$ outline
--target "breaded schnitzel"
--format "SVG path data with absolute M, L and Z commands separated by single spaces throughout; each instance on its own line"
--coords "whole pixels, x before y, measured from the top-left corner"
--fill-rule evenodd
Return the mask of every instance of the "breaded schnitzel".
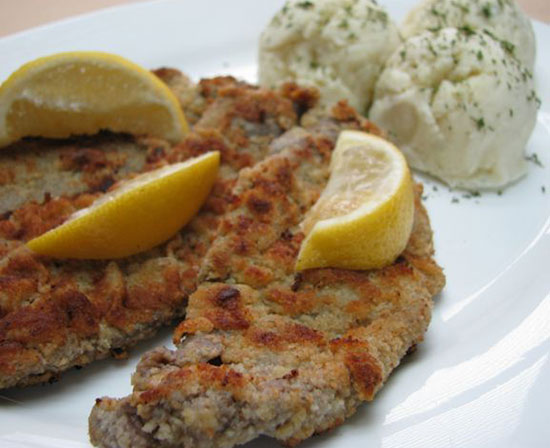
M 354 111 L 340 104 L 329 117 L 304 116 L 299 126 L 270 143 L 270 156 L 250 169 L 243 170 L 233 191 L 230 209 L 221 220 L 217 236 L 202 262 L 199 288 L 190 296 L 186 318 L 173 333 L 177 350 L 162 348 L 151 351 L 143 357 L 133 377 L 134 393 L 122 399 L 98 398 L 89 420 L 91 442 L 99 447 L 230 447 L 266 434 L 292 446 L 312 435 L 337 426 L 353 413 L 362 402 L 371 400 L 404 355 L 422 339 L 430 320 L 433 296 L 441 290 L 445 281 L 442 272 L 433 259 L 432 235 L 427 214 L 420 202 L 421 187 L 417 187 L 414 226 L 406 250 L 393 264 L 380 270 L 354 271 L 339 269 L 317 269 L 295 273 L 294 264 L 303 236 L 299 225 L 320 194 L 328 179 L 330 157 L 339 129 L 369 129 L 369 124 L 357 116 Z
M 213 78 L 194 85 L 176 70 L 162 69 L 156 72 L 176 93 L 192 127 L 192 133 L 180 144 L 172 146 L 161 140 L 107 134 L 64 141 L 33 140 L 20 142 L 0 152 L 0 388 L 25 385 L 55 379 L 61 371 L 113 354 L 119 357 L 127 347 L 149 336 L 159 327 L 184 314 L 188 295 L 195 289 L 200 262 L 212 240 L 220 217 L 225 211 L 227 196 L 240 169 L 251 166 L 264 158 L 273 139 L 296 124 L 300 114 L 314 102 L 315 94 L 307 90 L 289 89 L 286 96 L 244 84 L 228 77 Z M 117 182 L 134 174 L 151 170 L 168 163 L 178 162 L 211 150 L 220 150 L 222 164 L 218 180 L 205 206 L 192 222 L 166 243 L 149 251 L 124 259 L 101 261 L 56 260 L 34 254 L 24 246 L 25 242 L 63 222 L 71 213 L 86 206 Z

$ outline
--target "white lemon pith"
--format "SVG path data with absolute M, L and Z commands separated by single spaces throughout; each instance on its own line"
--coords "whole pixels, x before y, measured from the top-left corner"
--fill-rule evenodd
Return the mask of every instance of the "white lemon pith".
M 167 86 L 148 70 L 119 56 L 100 52 L 83 51 L 56 54 L 31 61 L 14 72 L 0 87 L 0 146 L 5 146 L 23 137 L 35 136 L 53 138 L 65 138 L 73 135 L 94 134 L 103 129 L 119 132 L 126 132 L 137 135 L 145 134 L 164 138 L 173 142 L 179 142 L 187 131 L 186 121 L 177 99 Z
M 305 218 L 302 228 L 306 236 L 297 259 L 296 270 L 302 270 L 311 268 L 330 267 L 353 269 L 375 269 L 391 264 L 405 248 L 412 229 L 414 214 L 414 197 L 412 180 L 405 158 L 395 146 L 382 138 L 356 131 L 344 131 L 340 135 L 332 155 L 330 179 L 320 198 Z
M 206 199 L 216 179 L 220 160 L 219 152 L 215 151 L 183 162 L 167 166 L 140 175 L 122 184 L 96 201 L 90 206 L 75 213 L 63 224 L 35 238 L 27 243 L 27 247 L 40 254 L 60 258 L 95 259 L 107 259 L 129 256 L 151 248 L 169 239 L 195 215 Z

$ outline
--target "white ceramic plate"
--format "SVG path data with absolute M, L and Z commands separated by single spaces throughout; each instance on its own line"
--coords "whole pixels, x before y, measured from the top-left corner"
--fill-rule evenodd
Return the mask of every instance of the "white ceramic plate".
M 437 259 L 445 269 L 448 284 L 437 301 L 430 330 L 416 354 L 408 358 L 392 376 L 374 402 L 361 407 L 357 414 L 337 430 L 304 443 L 303 447 L 500 447 L 550 447 L 550 257 L 550 55 L 548 51 L 550 27 L 535 22 L 538 50 L 535 78 L 542 103 L 535 131 L 528 145 L 528 153 L 536 153 L 544 166 L 530 165 L 527 177 L 500 195 L 487 194 L 471 199 L 426 179 L 426 200 L 435 233 Z M 29 59 L 63 50 L 96 49 L 119 53 L 148 67 L 171 66 L 179 68 L 196 78 L 227 73 L 255 81 L 256 43 L 261 30 L 282 0 L 206 0 L 200 1 L 164 0 L 116 8 L 53 24 L 0 40 L 0 79 L 4 79 L 14 70 Z M 141 353 L 159 344 L 169 342 L 169 329 L 152 341 L 137 347 L 128 361 L 106 360 L 64 375 L 58 384 L 0 392 L 0 447 L 88 447 L 87 417 L 97 395 L 122 396 L 130 392 L 130 375 Z M 410 0 L 388 0 L 383 2 L 398 22 L 414 2 Z M 254 448 L 278 446 L 273 440 L 261 439 L 247 446 Z

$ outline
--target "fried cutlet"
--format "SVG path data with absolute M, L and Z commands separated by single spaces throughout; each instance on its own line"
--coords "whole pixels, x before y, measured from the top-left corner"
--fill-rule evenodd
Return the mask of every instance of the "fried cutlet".
M 230 209 L 222 219 L 215 239 L 202 262 L 199 288 L 190 296 L 186 318 L 174 332 L 175 351 L 160 347 L 143 356 L 132 379 L 134 393 L 122 399 L 102 398 L 97 400 L 89 419 L 91 442 L 99 447 L 210 447 L 230 447 L 266 434 L 292 446 L 316 433 L 323 432 L 343 423 L 362 402 L 371 400 L 403 357 L 421 341 L 430 320 L 433 296 L 441 290 L 445 281 L 442 271 L 433 258 L 432 234 L 427 214 L 420 201 L 421 187 L 416 187 L 414 227 L 405 251 L 393 264 L 380 270 L 359 271 L 325 268 L 295 273 L 294 265 L 303 237 L 299 224 L 319 196 L 328 179 L 330 156 L 339 130 L 369 127 L 352 110 L 340 104 L 328 118 L 304 116 L 300 126 L 272 141 L 269 157 L 252 168 L 243 170 L 233 191 Z
M 126 348 L 153 334 L 156 329 L 183 315 L 189 294 L 195 290 L 200 263 L 215 234 L 219 219 L 232 197 L 228 195 L 240 169 L 253 165 L 264 158 L 273 139 L 296 124 L 300 115 L 315 102 L 315 92 L 289 87 L 286 96 L 241 83 L 230 77 L 221 77 L 202 81 L 196 86 L 176 70 L 162 69 L 155 72 L 177 95 L 192 127 L 192 132 L 180 144 L 173 146 L 158 139 L 105 134 L 62 141 L 32 140 L 22 141 L 0 151 L 0 388 L 25 385 L 56 379 L 62 371 L 110 355 L 123 356 Z M 177 162 L 216 149 L 221 153 L 220 175 L 206 204 L 192 222 L 166 243 L 144 253 L 122 259 L 98 261 L 57 260 L 31 253 L 23 243 L 60 224 L 75 211 L 89 205 L 95 199 L 122 180 L 169 163 Z

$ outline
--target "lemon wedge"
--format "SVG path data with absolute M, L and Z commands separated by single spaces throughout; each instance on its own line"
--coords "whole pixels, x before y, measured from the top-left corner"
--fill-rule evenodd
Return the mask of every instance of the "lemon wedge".
M 391 264 L 405 248 L 412 229 L 414 210 L 413 184 L 407 163 L 401 152 L 391 143 L 381 138 L 359 131 L 342 131 L 332 155 L 330 179 L 325 189 L 302 223 L 302 229 L 306 236 L 302 244 L 296 264 L 296 270 L 325 267 L 333 267 L 351 269 L 375 269 Z
M 37 59 L 24 65 L 14 72 L 0 87 L 0 147 L 7 145 L 23 137 L 32 136 L 55 138 L 65 138 L 73 135 L 94 134 L 103 129 L 139 135 L 143 134 L 161 137 L 173 142 L 179 142 L 187 131 L 187 124 L 177 99 L 167 86 L 151 72 L 119 56 L 101 52 L 84 51 L 61 53 Z
M 58 258 L 95 259 L 108 259 L 129 256 L 151 248 L 169 239 L 194 216 L 206 199 L 216 179 L 220 160 L 219 152 L 214 151 L 192 159 L 147 172 L 123 183 L 117 188 L 101 197 L 88 207 L 75 213 L 61 225 L 29 241 L 27 247 L 40 254 Z

